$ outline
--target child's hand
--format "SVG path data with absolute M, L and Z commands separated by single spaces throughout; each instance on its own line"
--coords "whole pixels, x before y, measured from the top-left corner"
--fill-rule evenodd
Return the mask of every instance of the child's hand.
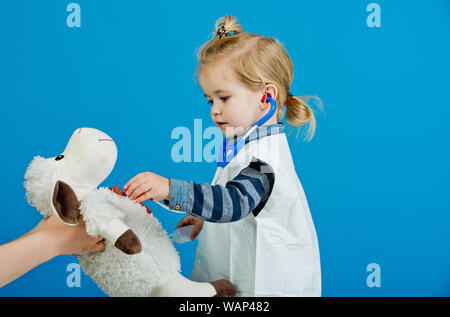
M 138 174 L 127 182 L 124 188 L 127 193 L 127 196 L 135 202 L 140 203 L 147 199 L 154 200 L 152 199 L 160 200 L 164 200 L 169 199 L 170 189 L 170 185 L 168 179 L 154 173 L 148 172 L 144 172 L 139 174 Z
M 201 231 L 203 226 L 204 220 L 198 218 L 191 215 L 187 215 L 179 222 L 176 228 L 176 229 L 182 227 L 190 225 L 193 225 L 194 227 L 191 233 L 190 238 L 192 240 L 194 240 L 200 232 Z

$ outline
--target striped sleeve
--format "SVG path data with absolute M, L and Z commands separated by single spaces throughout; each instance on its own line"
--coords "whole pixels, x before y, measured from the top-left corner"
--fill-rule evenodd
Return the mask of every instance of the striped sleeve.
M 247 216 L 252 212 L 256 216 L 264 206 L 269 198 L 273 188 L 275 179 L 274 172 L 270 165 L 258 159 L 253 159 L 251 163 L 245 168 L 234 178 L 224 185 L 213 185 L 205 183 L 199 184 L 189 181 L 174 179 L 170 178 L 170 195 L 169 200 L 165 200 L 166 205 L 171 209 L 187 212 L 206 221 L 213 222 L 231 222 L 239 220 Z

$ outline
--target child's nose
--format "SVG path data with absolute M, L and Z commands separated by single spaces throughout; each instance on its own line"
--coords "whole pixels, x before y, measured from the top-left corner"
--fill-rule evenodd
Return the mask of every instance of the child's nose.
M 211 108 L 211 113 L 214 115 L 219 115 L 221 114 L 221 110 L 220 106 L 213 104 L 213 106 Z

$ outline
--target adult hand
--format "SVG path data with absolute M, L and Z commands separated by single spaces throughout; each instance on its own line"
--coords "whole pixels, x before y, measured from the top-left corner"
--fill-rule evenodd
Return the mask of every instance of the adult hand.
M 82 217 L 77 225 L 71 226 L 63 223 L 57 216 L 53 215 L 47 219 L 45 219 L 39 223 L 39 231 L 46 235 L 49 242 L 54 248 L 56 255 L 74 254 L 78 254 L 86 252 L 95 252 L 105 250 L 105 245 L 104 239 L 102 236 L 94 237 L 89 236 L 86 231 L 86 223 Z
M 0 287 L 16 279 L 38 265 L 49 260 L 58 255 L 100 251 L 105 249 L 103 237 L 92 238 L 87 234 L 85 221 L 81 219 L 80 223 L 74 226 L 69 226 L 60 221 L 58 217 L 54 215 L 44 219 L 33 229 L 22 237 L 0 246 Z

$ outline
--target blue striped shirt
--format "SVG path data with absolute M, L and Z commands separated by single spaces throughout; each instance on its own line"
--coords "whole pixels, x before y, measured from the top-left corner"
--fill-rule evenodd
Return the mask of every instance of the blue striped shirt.
M 274 172 L 271 166 L 265 162 L 255 158 L 254 157 L 248 166 L 240 171 L 238 175 L 224 185 L 213 185 L 206 183 L 197 184 L 192 181 L 188 181 L 170 178 L 170 199 L 163 202 L 171 209 L 187 212 L 206 221 L 213 222 L 231 222 L 239 220 L 247 216 L 252 212 L 255 216 L 262 210 L 270 196 L 274 185 L 275 177 Z M 260 139 L 266 136 L 282 133 L 284 129 L 284 124 L 280 121 L 279 123 L 260 127 L 250 134 L 245 143 Z M 238 137 L 227 138 L 227 142 L 237 142 Z

